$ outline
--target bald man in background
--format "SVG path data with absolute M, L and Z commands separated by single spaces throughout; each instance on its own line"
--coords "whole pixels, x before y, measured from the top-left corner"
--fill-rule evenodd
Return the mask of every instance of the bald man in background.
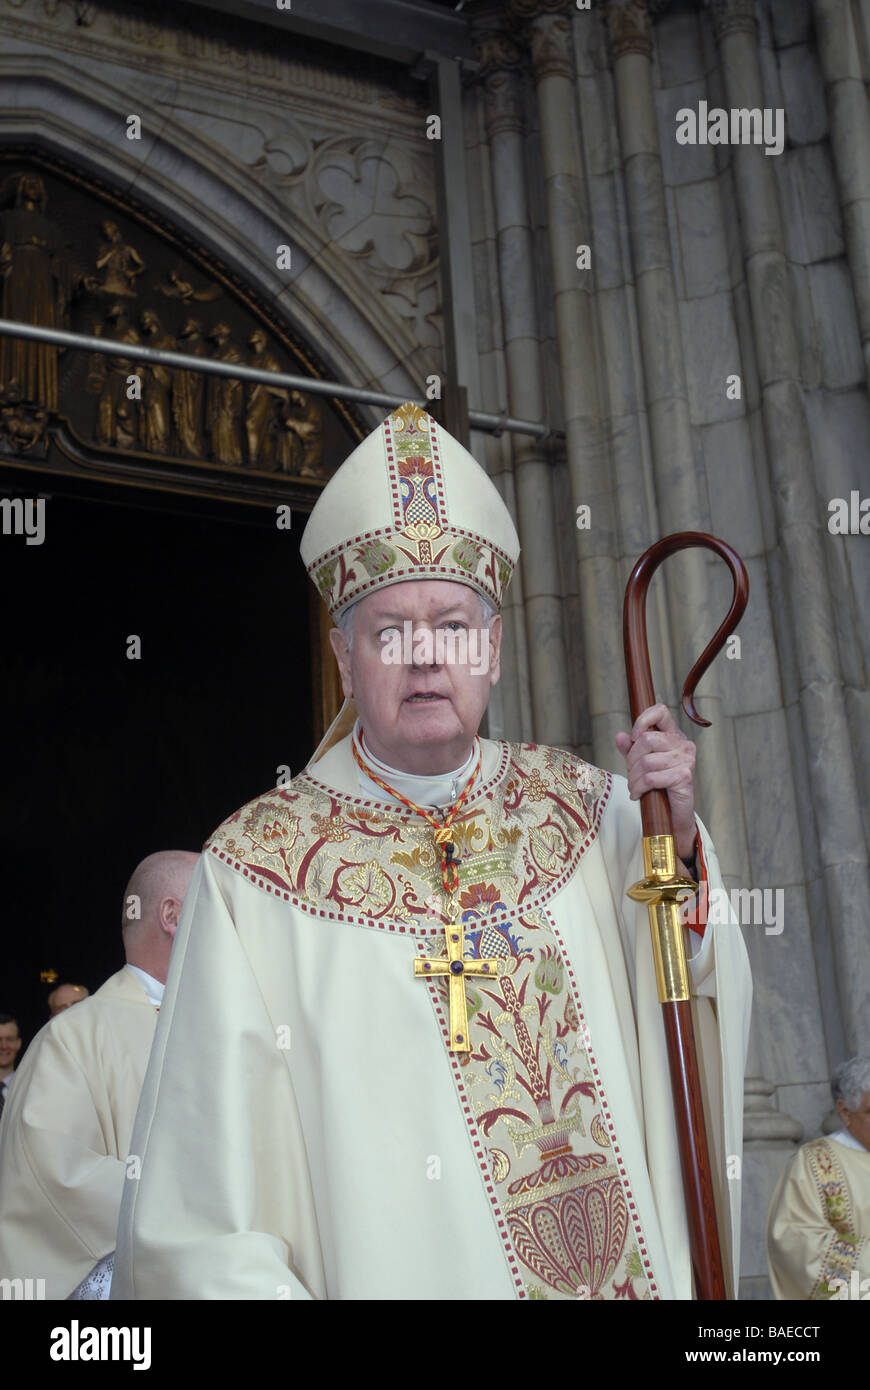
M 32 1287 L 47 1299 L 108 1298 L 119 1206 L 127 1173 L 135 1179 L 135 1156 L 129 1156 L 129 1143 L 163 993 L 174 936 L 197 854 L 174 850 L 150 855 L 136 868 L 126 889 L 121 923 L 126 965 L 89 998 L 57 1014 L 36 1036 L 22 1059 L 0 1125 L 0 1279 L 45 1281 Z
M 66 983 L 56 987 L 48 996 L 49 1016 L 54 1017 L 59 1013 L 77 1003 L 82 1002 L 89 997 L 89 990 L 84 986 Z

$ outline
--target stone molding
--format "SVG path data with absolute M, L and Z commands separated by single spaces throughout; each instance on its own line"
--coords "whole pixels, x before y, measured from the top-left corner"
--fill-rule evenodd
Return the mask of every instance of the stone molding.
M 482 85 L 487 134 L 489 138 L 505 131 L 523 133 L 524 125 L 521 83 L 521 71 L 525 64 L 526 56 L 512 31 L 513 27 L 502 6 L 477 5 L 470 17 L 472 37 L 479 63 L 478 79 Z
M 530 47 L 534 74 L 536 83 L 552 75 L 574 81 L 574 59 L 572 22 L 567 14 L 554 12 L 536 16 L 529 26 Z
M 757 29 L 756 10 L 755 0 L 704 0 L 711 13 L 717 39 L 721 41 L 724 36 L 732 32 L 743 31 L 755 34 Z
M 574 0 L 509 0 L 508 7 L 510 14 L 520 22 L 525 23 L 549 16 L 561 14 L 567 16 L 571 13 L 576 11 Z
M 479 72 L 487 97 L 487 106 L 499 128 L 522 129 L 521 117 L 511 115 L 515 84 L 501 79 L 507 74 L 523 69 L 529 54 L 536 82 L 552 75 L 574 80 L 574 59 L 571 16 L 575 11 L 571 0 L 512 0 L 508 7 L 479 3 L 470 14 L 471 33 L 480 65 Z
M 646 0 L 630 0 L 626 3 L 615 3 L 611 0 L 606 6 L 606 14 L 613 57 L 617 60 L 631 53 L 637 53 L 651 59 L 653 50 L 652 31 L 652 17 Z
M 383 81 L 354 75 L 351 71 L 331 71 L 306 57 L 286 54 L 273 45 L 246 45 L 209 29 L 205 11 L 201 23 L 180 29 L 168 28 L 145 14 L 122 13 L 78 0 L 0 0 L 0 30 L 19 40 L 34 40 L 41 47 L 58 47 L 67 56 L 79 55 L 89 62 L 126 63 L 143 52 L 147 64 L 157 59 L 164 68 L 186 75 L 194 71 L 207 74 L 212 87 L 238 95 L 240 80 L 248 92 L 291 99 L 297 109 L 307 103 L 328 111 L 338 106 L 345 112 L 358 105 L 380 123 L 401 121 L 407 128 L 419 123 L 419 105 L 389 88 Z M 413 138 L 410 128 L 406 138 Z
M 774 1109 L 772 1102 L 775 1088 L 766 1078 L 755 1076 L 746 1078 L 744 1084 L 744 1139 L 746 1143 L 779 1144 L 797 1144 L 803 1139 L 803 1126 L 787 1112 Z
M 519 73 L 514 70 L 504 70 L 490 73 L 484 81 L 485 115 L 487 133 L 489 138 L 508 131 L 523 133 L 525 128 L 523 109 L 521 81 Z
M 506 30 L 480 26 L 473 29 L 472 33 L 479 64 L 479 77 L 485 80 L 492 74 L 516 70 L 523 66 L 524 55 L 520 46 Z

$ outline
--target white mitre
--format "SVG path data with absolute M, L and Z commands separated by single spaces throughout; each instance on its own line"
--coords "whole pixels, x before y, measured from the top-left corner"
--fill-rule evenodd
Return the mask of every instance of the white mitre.
M 509 512 L 490 478 L 468 451 L 419 406 L 407 402 L 391 413 L 346 459 L 324 489 L 309 518 L 299 547 L 304 564 L 333 617 L 376 589 L 408 580 L 445 579 L 468 585 L 500 609 L 519 554 L 519 540 Z M 312 758 L 313 763 L 352 728 L 357 712 L 348 698 Z

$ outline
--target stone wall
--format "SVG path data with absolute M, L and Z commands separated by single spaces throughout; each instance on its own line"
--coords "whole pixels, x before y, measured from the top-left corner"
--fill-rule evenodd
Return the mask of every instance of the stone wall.
M 755 1016 L 746 1087 L 743 1296 L 766 1297 L 763 1227 L 771 1191 L 797 1141 L 819 1134 L 829 1112 L 828 1074 L 845 1055 L 870 1048 L 870 881 L 868 875 L 870 740 L 870 541 L 829 532 L 829 500 L 870 494 L 870 115 L 870 0 L 605 0 L 586 11 L 567 0 L 475 0 L 467 7 L 480 67 L 466 73 L 462 105 L 468 190 L 480 379 L 470 405 L 552 423 L 564 439 L 476 435 L 474 443 L 515 515 L 524 551 L 507 607 L 504 678 L 490 710 L 491 733 L 569 746 L 618 771 L 613 732 L 629 725 L 620 635 L 622 594 L 632 562 L 658 536 L 677 529 L 711 529 L 744 555 L 753 587 L 738 659 L 719 659 L 697 703 L 713 727 L 699 732 L 698 808 L 715 837 L 728 885 L 783 893 L 782 921 L 743 923 L 755 975 Z M 343 381 L 421 396 L 426 375 L 445 370 L 444 340 L 433 151 L 424 133 L 429 91 L 338 49 L 242 42 L 213 17 L 188 22 L 66 0 L 0 0 L 0 143 L 41 144 L 149 200 L 277 301 Z M 650 591 L 650 629 L 658 691 L 676 709 L 680 684 L 726 609 L 730 590 L 719 562 L 694 555 L 675 556 Z M 677 113 L 700 105 L 785 111 L 785 149 L 676 142 Z M 128 113 L 142 115 L 143 141 L 125 140 Z M 274 248 L 291 242 L 292 271 L 276 270 Z M 577 508 L 590 507 L 590 527 L 577 529 Z
M 867 375 L 870 169 L 866 101 L 869 7 L 832 0 L 714 0 L 710 3 L 612 0 L 584 12 L 562 0 L 517 0 L 503 7 L 480 0 L 470 8 L 482 67 L 466 118 L 480 303 L 480 346 L 488 390 L 518 414 L 544 405 L 566 432 L 565 450 L 541 466 L 541 447 L 491 445 L 490 465 L 514 503 L 524 554 L 512 618 L 517 667 L 506 676 L 505 722 L 510 731 L 575 746 L 598 763 L 619 770 L 611 736 L 628 721 L 620 639 L 621 596 L 632 562 L 656 536 L 678 529 L 708 529 L 733 544 L 747 562 L 753 590 L 737 660 L 719 659 L 698 703 L 714 727 L 699 732 L 698 808 L 714 834 L 729 887 L 768 890 L 769 920 L 742 921 L 756 981 L 754 1024 L 746 1087 L 743 1297 L 767 1297 L 763 1226 L 772 1190 L 797 1141 L 818 1134 L 830 1113 L 829 1071 L 870 1039 L 870 921 L 868 899 L 867 539 L 828 531 L 830 499 L 870 493 Z M 650 593 L 657 690 L 676 709 L 680 683 L 727 608 L 730 585 L 718 561 L 676 556 Z M 756 146 L 677 143 L 677 112 L 708 107 L 783 110 L 785 147 L 775 156 Z M 582 243 L 591 247 L 591 268 L 581 271 L 573 254 Z M 588 531 L 573 524 L 580 504 L 592 508 Z

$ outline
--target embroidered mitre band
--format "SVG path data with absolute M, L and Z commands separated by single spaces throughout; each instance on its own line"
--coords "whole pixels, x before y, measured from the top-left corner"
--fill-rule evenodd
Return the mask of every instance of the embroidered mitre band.
M 333 619 L 354 602 L 378 588 L 409 580 L 444 579 L 469 585 L 499 609 L 519 555 L 519 540 L 508 510 L 486 473 L 468 452 L 421 407 L 409 402 L 396 409 L 355 449 L 326 486 L 309 517 L 300 547 L 306 569 L 322 596 Z

